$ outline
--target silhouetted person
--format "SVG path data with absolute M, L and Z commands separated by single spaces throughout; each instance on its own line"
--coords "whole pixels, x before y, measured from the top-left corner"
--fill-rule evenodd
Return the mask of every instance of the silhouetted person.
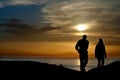
M 83 38 L 79 40 L 78 41 L 76 45 L 75 44 L 75 49 L 78 51 L 80 59 L 80 70 L 83 72 L 87 71 L 85 69 L 85 68 L 88 62 L 88 51 L 87 50 L 89 45 L 89 41 L 85 39 L 87 39 L 87 36 L 85 35 L 83 35 Z
M 97 58 L 98 62 L 98 66 L 97 67 L 99 68 L 103 66 L 104 64 L 104 60 L 107 56 L 106 55 L 106 51 L 105 46 L 102 39 L 99 39 L 99 41 L 95 48 L 95 58 Z

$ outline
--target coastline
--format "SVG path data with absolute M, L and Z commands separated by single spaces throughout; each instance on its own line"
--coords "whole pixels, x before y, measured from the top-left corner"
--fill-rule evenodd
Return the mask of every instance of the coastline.
M 48 58 L 34 57 L 2 57 L 0 60 L 1 61 L 33 61 L 45 63 L 51 64 L 62 65 L 67 68 L 74 69 L 74 70 L 78 70 L 79 72 L 80 61 L 79 63 L 79 58 L 75 59 L 71 58 Z M 87 66 L 86 65 L 86 70 L 90 70 L 91 68 L 95 68 L 97 65 L 97 59 L 93 58 L 89 58 Z M 105 65 L 110 64 L 112 62 L 120 60 L 120 58 L 107 58 L 105 61 Z

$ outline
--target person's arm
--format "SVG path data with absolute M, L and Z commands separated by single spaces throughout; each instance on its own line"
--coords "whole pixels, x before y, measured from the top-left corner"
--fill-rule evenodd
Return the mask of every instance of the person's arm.
M 104 46 L 105 58 L 107 58 L 107 56 L 105 46 Z
M 89 41 L 88 40 L 87 48 L 88 50 L 89 45 Z
M 95 51 L 95 58 L 97 58 L 97 46 L 96 44 Z
M 105 58 L 107 58 L 107 54 L 105 49 Z
M 75 48 L 78 52 L 78 45 L 79 41 L 78 41 L 75 46 Z

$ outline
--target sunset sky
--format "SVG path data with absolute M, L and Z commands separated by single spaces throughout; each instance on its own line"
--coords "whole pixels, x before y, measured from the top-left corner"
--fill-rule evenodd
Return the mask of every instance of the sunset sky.
M 110 57 L 120 57 L 120 1 L 118 0 L 0 0 L 0 56 L 33 56 L 46 57 L 44 58 L 50 57 L 59 58 L 57 57 L 66 58 L 77 58 L 78 56 L 77 51 L 75 51 L 75 45 L 77 41 L 81 38 L 82 38 L 82 35 L 86 34 L 90 43 L 89 46 L 88 53 L 90 57 L 94 57 L 94 54 L 95 46 L 100 38 L 103 38 L 106 49 L 109 58 Z

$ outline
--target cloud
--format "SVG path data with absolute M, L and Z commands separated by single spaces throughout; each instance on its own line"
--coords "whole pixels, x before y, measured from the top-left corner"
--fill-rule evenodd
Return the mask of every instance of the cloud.
M 60 37 L 62 36 L 60 31 L 58 31 L 62 28 L 60 27 L 45 26 L 39 27 L 39 25 L 31 25 L 26 23 L 22 20 L 18 19 L 1 19 L 0 22 L 0 41 L 4 42 L 11 41 L 16 41 L 27 42 L 25 41 L 29 42 L 40 41 L 42 42 L 51 41 L 49 42 L 54 41 L 60 41 Z
M 4 30 L 1 31 L 5 32 L 15 35 L 25 35 L 29 33 L 39 32 L 38 31 L 38 30 L 34 28 L 34 26 L 29 25 L 22 22 L 21 20 L 17 19 L 4 19 L 8 22 L 4 23 L 1 23 L 0 26 L 1 28 L 1 26 L 4 27 L 5 27 Z
M 0 7 L 2 8 L 3 7 L 17 5 L 38 5 L 46 3 L 46 2 L 50 0 L 3 0 L 1 1 L 0 2 Z
M 75 34 L 77 33 L 81 33 L 74 29 L 73 31 L 72 27 L 79 24 L 88 24 L 89 28 L 89 29 L 85 31 L 83 31 L 90 36 L 93 43 L 94 45 L 95 40 L 93 39 L 98 39 L 99 37 L 104 38 L 107 42 L 108 46 L 111 42 L 113 42 L 112 45 L 116 45 L 117 44 L 119 45 L 118 41 L 120 34 L 120 26 L 119 28 L 120 22 L 120 10 L 119 5 L 120 5 L 117 0 L 113 2 L 114 1 L 103 0 L 105 1 L 98 1 L 100 0 L 94 1 L 96 0 L 88 1 L 84 1 L 78 0 L 72 1 L 74 0 L 71 0 L 67 1 L 62 1 L 58 3 L 52 4 L 49 5 L 43 8 L 42 11 L 44 14 L 44 23 L 46 23 L 52 26 L 58 26 L 62 27 L 62 32 L 67 34 L 71 33 Z M 72 35 L 71 40 L 75 41 L 75 38 L 76 40 L 78 36 L 73 37 Z M 69 36 L 70 38 L 70 35 L 68 35 L 65 37 Z M 113 36 L 117 36 L 118 37 L 113 37 Z M 91 35 L 88 34 L 93 34 Z M 81 36 L 80 34 L 79 36 Z
M 11 34 L 19 36 L 17 35 L 21 36 L 19 35 L 23 36 L 27 35 L 28 36 L 31 34 L 45 33 L 51 31 L 59 29 L 59 27 L 55 27 L 47 26 L 39 28 L 37 27 L 39 26 L 31 25 L 27 24 L 22 21 L 23 20 L 15 19 L 2 19 L 1 21 L 5 23 L 0 23 L 0 29 L 3 33 L 4 32 Z
M 54 27 L 50 26 L 46 26 L 44 27 L 43 27 L 39 30 L 42 32 L 48 32 L 46 31 L 50 32 L 48 31 L 58 30 L 62 28 L 60 27 Z
M 52 26 L 57 26 L 66 27 L 70 26 L 68 27 L 78 24 L 88 23 L 90 22 L 97 19 L 98 18 L 102 18 L 100 17 L 104 18 L 106 16 L 100 14 L 105 13 L 103 12 L 108 11 L 106 12 L 109 16 L 110 12 L 107 10 L 113 10 L 117 8 L 112 6 L 114 5 L 118 2 L 115 3 L 114 1 L 113 3 L 111 2 L 104 1 L 102 2 L 93 0 L 91 1 L 84 1 L 78 0 L 72 1 L 74 0 L 64 1 L 66 0 L 62 1 L 58 3 L 50 4 L 46 6 L 42 9 L 42 11 L 44 14 L 44 21 L 45 19 L 44 23 L 45 23 L 49 24 L 48 23 Z M 113 13 L 115 13 L 115 14 L 119 12 L 117 11 Z

